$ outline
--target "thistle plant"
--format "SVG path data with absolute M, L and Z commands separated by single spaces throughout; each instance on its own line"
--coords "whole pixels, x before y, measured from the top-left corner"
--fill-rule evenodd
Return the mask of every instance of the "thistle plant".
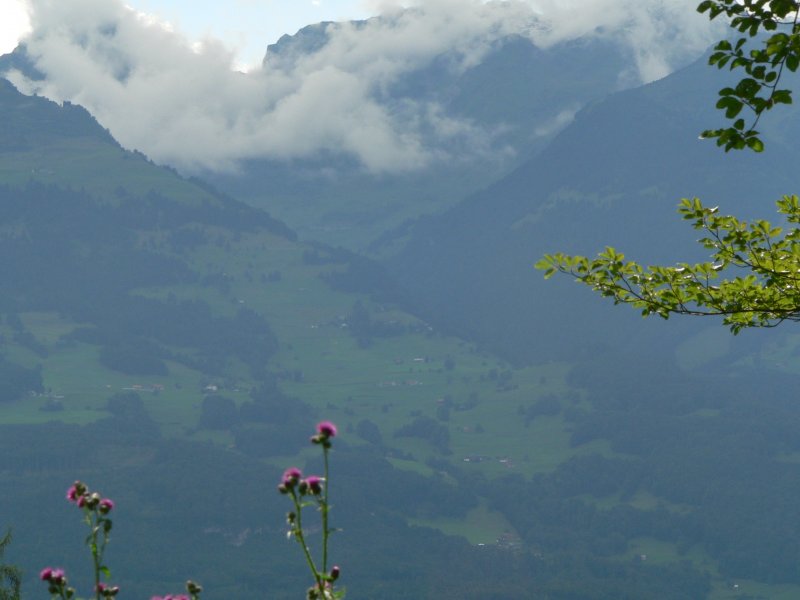
M 344 591 L 334 589 L 341 573 L 338 566 L 329 567 L 328 547 L 330 534 L 336 531 L 329 526 L 330 497 L 329 492 L 329 454 L 332 447 L 332 440 L 337 434 L 336 426 L 327 420 L 317 424 L 316 434 L 311 437 L 311 443 L 322 447 L 324 470 L 323 476 L 312 475 L 304 476 L 299 468 L 293 467 L 286 470 L 278 487 L 279 491 L 291 499 L 294 508 L 287 515 L 288 531 L 287 536 L 296 540 L 300 546 L 313 579 L 313 584 L 307 591 L 307 600 L 334 600 L 344 598 Z M 91 491 L 85 483 L 77 481 L 67 490 L 66 499 L 81 510 L 89 532 L 85 540 L 92 557 L 94 580 L 94 600 L 114 598 L 119 594 L 120 588 L 107 583 L 111 576 L 110 569 L 104 564 L 104 554 L 109 541 L 113 523 L 109 515 L 115 509 L 115 503 L 97 492 Z M 40 571 L 40 578 L 47 586 L 52 599 L 67 600 L 78 600 L 75 588 L 71 586 L 64 570 L 60 568 L 46 567 Z M 322 533 L 321 554 L 317 563 L 314 559 L 303 528 L 303 511 L 314 506 L 320 514 Z M 198 600 L 203 587 L 192 581 L 187 581 L 185 594 L 169 594 L 162 596 L 152 596 L 150 600 Z M 7 538 L 0 542 L 0 550 L 6 542 Z
M 328 550 L 330 534 L 336 530 L 329 528 L 330 497 L 329 492 L 329 455 L 332 445 L 331 440 L 338 434 L 334 424 L 326 420 L 317 425 L 317 433 L 311 437 L 311 442 L 322 447 L 324 466 L 324 473 L 322 477 L 314 475 L 304 477 L 300 469 L 293 467 L 286 470 L 278 487 L 279 492 L 290 497 L 294 509 L 287 513 L 288 537 L 295 539 L 300 546 L 314 583 L 307 591 L 307 600 L 328 600 L 344 598 L 344 591 L 335 589 L 335 584 L 341 574 L 338 566 L 333 566 L 328 570 Z M 303 509 L 316 507 L 320 514 L 322 531 L 321 556 L 318 563 L 314 560 L 303 526 Z
M 110 579 L 111 575 L 110 569 L 105 565 L 103 559 L 113 525 L 110 515 L 115 506 L 113 500 L 104 497 L 97 492 L 92 492 L 84 482 L 77 481 L 67 490 L 66 499 L 82 511 L 84 520 L 90 531 L 85 540 L 92 557 L 94 581 L 94 599 L 98 600 L 116 597 L 120 590 L 119 586 L 113 586 L 100 579 Z M 63 600 L 77 599 L 75 588 L 70 586 L 65 572 L 62 568 L 45 567 L 40 573 L 39 578 L 47 584 L 51 599 L 56 598 Z M 198 600 L 202 587 L 189 580 L 186 585 L 188 594 L 154 596 L 150 600 Z

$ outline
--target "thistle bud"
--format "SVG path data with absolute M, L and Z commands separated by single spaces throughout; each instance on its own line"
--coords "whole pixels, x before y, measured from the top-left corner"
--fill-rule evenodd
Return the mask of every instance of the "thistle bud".
M 322 490 L 322 479 L 317 476 L 308 476 L 304 481 L 310 494 L 315 495 L 321 494 Z
M 110 499 L 105 498 L 99 501 L 98 508 L 99 512 L 104 515 L 108 514 L 114 507 L 114 502 Z
M 293 488 L 298 482 L 302 476 L 302 472 L 297 467 L 291 467 L 284 472 L 281 483 L 288 489 L 286 490 Z

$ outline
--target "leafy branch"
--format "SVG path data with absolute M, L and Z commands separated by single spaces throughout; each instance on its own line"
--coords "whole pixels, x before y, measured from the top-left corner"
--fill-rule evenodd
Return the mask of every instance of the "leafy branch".
M 743 68 L 746 74 L 734 87 L 725 87 L 719 91 L 720 98 L 716 104 L 717 109 L 724 110 L 727 119 L 736 119 L 730 127 L 707 130 L 700 135 L 704 138 L 716 138 L 717 146 L 724 146 L 725 150 L 749 148 L 757 152 L 763 151 L 764 145 L 756 128 L 763 113 L 780 104 L 792 104 L 792 90 L 778 87 L 786 69 L 794 73 L 800 65 L 800 24 L 798 20 L 798 11 L 800 4 L 797 0 L 705 0 L 696 7 L 699 13 L 707 13 L 711 20 L 723 15 L 729 17 L 731 28 L 745 35 L 734 41 L 722 40 L 716 44 L 708 63 L 721 69 L 728 65 L 729 69 Z M 762 40 L 759 47 L 750 48 L 747 43 L 763 31 L 772 33 Z M 738 116 L 745 107 L 752 113 L 752 120 L 749 124 L 746 119 Z
M 594 259 L 557 253 L 544 256 L 536 265 L 549 278 L 557 272 L 566 273 L 617 303 L 629 304 L 640 309 L 644 316 L 657 315 L 665 319 L 674 314 L 723 317 L 723 321 L 735 334 L 747 327 L 773 327 L 785 321 L 800 321 L 800 206 L 797 196 L 784 196 L 777 204 L 778 212 L 791 227 L 785 230 L 764 220 L 744 221 L 732 216 L 720 216 L 716 208 L 707 208 L 697 199 L 682 201 L 678 212 L 706 235 L 699 242 L 711 252 L 711 261 L 694 264 L 680 263 L 673 267 L 657 266 L 643 267 L 609 246 Z M 725 111 L 726 118 L 735 120 L 730 127 L 704 131 L 701 137 L 712 138 L 727 151 L 749 148 L 757 152 L 763 151 L 764 145 L 756 128 L 762 114 L 778 105 L 793 103 L 791 90 L 779 87 L 786 71 L 795 72 L 800 66 L 800 0 L 703 0 L 696 9 L 714 19 L 725 15 L 730 21 L 730 27 L 743 35 L 734 41 L 720 40 L 708 61 L 719 68 L 742 68 L 746 75 L 733 87 L 720 89 L 717 108 Z M 740 114 L 746 108 L 752 115 L 749 123 Z M 755 49 L 747 44 L 762 33 Z
M 706 232 L 699 243 L 712 252 L 712 260 L 696 264 L 680 263 L 673 267 L 655 266 L 643 267 L 609 246 L 594 259 L 558 253 L 545 255 L 536 265 L 549 278 L 558 272 L 565 273 L 615 302 L 633 305 L 641 310 L 644 316 L 657 315 L 665 319 L 674 314 L 702 316 L 721 316 L 735 334 L 745 327 L 773 327 L 784 321 L 800 321 L 800 227 L 800 199 L 795 195 L 784 197 L 776 203 L 778 211 L 793 227 L 785 230 L 764 220 L 757 220 L 749 223 L 732 216 L 719 216 L 717 208 L 704 207 L 698 199 L 682 199 L 679 212 L 685 220 L 691 221 L 694 228 Z M 722 280 L 720 275 L 742 269 L 745 273 Z

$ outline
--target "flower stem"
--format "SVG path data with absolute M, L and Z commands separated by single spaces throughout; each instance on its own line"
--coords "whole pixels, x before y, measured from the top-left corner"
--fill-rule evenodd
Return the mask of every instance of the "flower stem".
M 296 518 L 294 528 L 294 535 L 298 542 L 301 546 L 307 562 L 313 576 L 321 591 L 323 588 L 323 582 L 320 574 L 316 567 L 304 537 L 302 526 L 302 507 L 294 487 L 290 491 L 296 510 Z
M 322 531 L 323 535 L 322 554 L 322 570 L 327 575 L 328 538 L 329 540 L 328 518 L 329 506 L 329 450 L 327 446 L 323 446 L 324 466 L 324 477 L 323 500 L 321 504 L 322 518 Z
M 97 535 L 99 528 L 99 524 L 95 523 L 92 528 L 91 550 L 94 566 L 94 581 L 95 599 L 100 600 L 100 589 L 99 585 L 100 581 L 100 566 L 101 558 L 99 554 L 97 540 Z

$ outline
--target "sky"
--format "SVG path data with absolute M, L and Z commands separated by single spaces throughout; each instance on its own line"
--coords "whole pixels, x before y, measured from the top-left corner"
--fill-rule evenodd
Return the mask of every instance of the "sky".
M 305 25 L 330 20 L 335 21 L 367 18 L 378 12 L 377 3 L 362 0 L 126 0 L 125 4 L 136 10 L 153 16 L 161 21 L 170 23 L 175 30 L 194 40 L 211 37 L 223 40 L 236 50 L 238 68 L 246 69 L 261 63 L 267 45 L 276 41 L 284 34 L 293 34 Z M 22 34 L 29 28 L 28 5 L 27 0 L 0 0 L 0 54 L 12 51 Z
M 524 36 L 543 49 L 581 37 L 599 36 L 620 43 L 631 56 L 633 78 L 644 83 L 659 78 L 702 52 L 719 32 L 695 10 L 696 0 L 196 0 L 0 0 L 0 36 L 7 52 L 22 35 L 28 56 L 45 79 L 33 81 L 18 71 L 3 73 L 21 92 L 82 105 L 126 148 L 140 150 L 152 159 L 187 172 L 234 171 L 248 159 L 296 160 L 328 153 L 346 156 L 372 173 L 405 172 L 429 168 L 444 160 L 461 160 L 464 153 L 491 151 L 492 134 L 471 122 L 455 119 L 433 100 L 393 99 L 385 90 L 446 53 L 448 67 L 455 75 L 479 63 L 492 48 L 510 35 Z M 322 20 L 339 21 L 327 29 L 320 46 L 261 65 L 266 46 L 281 35 Z M 381 15 L 359 27 L 348 20 Z

